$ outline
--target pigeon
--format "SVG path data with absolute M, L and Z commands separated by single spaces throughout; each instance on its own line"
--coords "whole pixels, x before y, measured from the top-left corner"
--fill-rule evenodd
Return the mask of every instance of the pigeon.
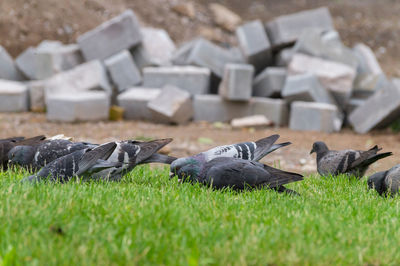
M 130 140 L 116 142 L 117 147 L 107 160 L 108 163 L 116 165 L 114 167 L 108 168 L 93 175 L 93 178 L 114 181 L 120 181 L 123 175 L 134 169 L 136 165 L 148 163 L 161 163 L 170 164 L 178 158 L 175 157 L 164 155 L 157 153 L 160 149 L 171 142 L 171 137 L 166 139 L 161 139 L 145 142 Z
M 16 146 L 10 150 L 8 154 L 8 158 L 11 164 L 16 164 L 26 168 L 35 170 L 39 169 L 58 158 L 76 151 L 88 148 L 93 148 L 99 145 L 82 142 L 75 143 L 68 140 L 62 139 L 47 139 L 40 143 L 32 145 L 22 145 Z
M 205 164 L 216 158 L 236 158 L 249 161 L 257 162 L 270 153 L 280 148 L 292 144 L 288 142 L 278 144 L 274 144 L 280 136 L 276 134 L 253 142 L 246 142 L 228 145 L 219 146 L 209 150 L 190 157 L 179 158 L 171 164 L 171 172 L 170 177 L 177 175 L 180 180 L 185 180 L 189 181 L 197 180 L 198 175 L 202 170 Z M 184 169 L 193 168 L 189 173 L 179 170 L 187 165 L 191 166 Z M 280 192 L 291 192 L 283 186 L 278 188 Z
M 93 148 L 89 148 L 78 150 L 55 160 L 43 167 L 38 173 L 23 179 L 22 182 L 32 182 L 32 183 L 46 180 L 64 183 L 68 181 L 75 176 L 85 178 L 90 178 L 92 174 L 114 166 L 116 165 L 106 161 L 114 151 L 117 146 L 116 142 L 110 142 Z
M 311 154 L 315 152 L 317 155 L 316 157 L 318 174 L 323 175 L 334 175 L 345 174 L 359 178 L 359 179 L 363 177 L 366 171 L 371 164 L 379 160 L 392 155 L 391 152 L 382 153 L 378 154 L 381 149 L 376 146 L 367 151 L 353 150 L 340 150 L 342 151 L 329 150 L 327 146 L 324 142 L 315 142 L 310 153 Z
M 388 195 L 388 194 L 392 196 L 396 195 L 399 191 L 400 185 L 400 164 L 399 164 L 386 171 L 377 172 L 368 178 L 368 184 L 369 188 L 374 189 L 381 195 Z
M 9 160 L 8 155 L 9 151 L 16 146 L 21 145 L 36 145 L 43 142 L 46 138 L 46 137 L 42 135 L 34 137 L 25 139 L 24 137 L 16 137 L 5 139 L 0 140 L 0 161 L 1 165 L 0 166 L 3 170 L 7 170 L 8 168 L 8 164 Z
M 298 181 L 303 180 L 303 176 L 296 173 L 286 172 L 263 164 L 258 162 L 246 160 L 238 158 L 222 157 L 218 157 L 206 162 L 200 169 L 196 164 L 192 165 L 190 162 L 176 171 L 178 176 L 189 177 L 193 181 L 212 186 L 217 189 L 228 188 L 232 188 L 236 190 L 242 190 L 247 187 L 254 188 L 258 188 L 267 187 L 273 189 L 281 190 L 282 185 Z

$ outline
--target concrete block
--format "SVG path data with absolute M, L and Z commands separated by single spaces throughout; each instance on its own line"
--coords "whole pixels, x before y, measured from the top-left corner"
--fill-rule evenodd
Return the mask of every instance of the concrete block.
M 244 102 L 230 101 L 225 100 L 218 95 L 195 95 L 193 100 L 194 116 L 194 121 L 223 122 L 227 122 L 235 118 L 248 116 L 252 115 L 252 110 L 251 106 L 248 102 Z
M 286 68 L 280 67 L 268 67 L 255 77 L 253 84 L 253 96 L 266 97 L 272 97 L 276 98 L 281 96 L 281 92 L 285 84 L 287 73 Z
M 292 59 L 293 55 L 294 55 L 294 51 L 293 47 L 289 47 L 291 48 L 285 48 L 280 51 L 276 54 L 275 61 L 276 66 L 283 67 L 287 67 Z
M 0 112 L 23 112 L 28 111 L 28 90 L 26 85 L 20 82 L 7 80 L 0 80 Z
M 170 67 L 160 67 L 156 68 L 152 67 L 146 68 L 143 69 L 143 86 L 153 88 L 162 88 L 166 85 L 172 85 L 177 87 L 188 92 L 193 95 L 200 94 L 205 94 L 209 93 L 210 89 L 210 85 L 211 71 L 206 68 L 197 67 L 193 66 L 172 66 Z
M 35 81 L 30 81 L 26 83 L 26 84 L 28 88 L 29 94 L 30 110 L 36 112 L 43 112 L 45 109 L 45 94 L 46 80 L 39 80 Z
M 254 116 L 249 116 L 241 118 L 237 118 L 233 119 L 232 118 L 231 125 L 233 128 L 254 127 L 263 127 L 270 126 L 273 124 L 266 116 L 262 115 L 252 115 Z
M 353 84 L 356 74 L 355 70 L 347 65 L 340 63 L 326 60 L 298 53 L 294 55 L 289 65 L 288 70 L 289 74 L 295 75 L 298 74 L 310 73 L 317 76 L 322 86 L 326 88 L 334 97 L 336 101 L 340 106 L 344 107 L 350 98 L 351 97 Z
M 50 77 L 56 74 L 73 68 L 83 63 L 84 61 L 81 52 L 77 44 L 64 45 L 60 44 L 61 45 L 47 44 L 48 45 L 41 44 L 35 49 L 34 63 L 36 67 L 35 74 L 35 79 L 45 79 Z
M 195 39 L 181 45 L 174 53 L 172 57 L 172 63 L 175 65 L 184 65 L 188 64 L 188 58 L 190 54 L 191 51 L 195 45 L 200 39 Z
M 359 63 L 358 68 L 358 72 L 361 74 L 371 74 L 378 75 L 383 73 L 383 71 L 373 51 L 366 45 L 361 43 L 357 43 L 353 48 L 353 50 L 357 58 Z
M 268 119 L 272 121 L 275 126 L 284 126 L 288 124 L 289 116 L 289 110 L 288 105 L 286 101 L 281 99 L 274 99 L 258 97 L 253 97 L 250 101 L 249 105 L 250 105 L 252 115 L 265 115 Z
M 295 101 L 316 102 L 326 103 L 333 104 L 337 105 L 332 95 L 328 92 L 326 88 L 321 85 L 317 77 L 313 74 L 305 73 L 307 74 L 294 75 L 288 76 L 285 83 L 284 87 L 282 91 L 282 95 L 287 101 L 291 102 Z
M 77 42 L 82 51 L 84 57 L 87 61 L 96 59 L 103 60 L 122 50 L 131 48 L 137 45 L 143 40 L 140 32 L 138 20 L 137 20 L 136 16 L 132 10 L 129 9 L 118 16 L 100 25 L 94 29 L 85 33 L 77 38 Z
M 308 30 L 314 28 L 324 31 L 333 30 L 334 28 L 333 22 L 329 11 L 327 7 L 323 7 L 315 9 L 308 10 L 292 14 L 280 16 L 276 18 L 270 22 L 266 25 L 267 30 L 271 43 L 275 46 L 283 46 L 291 44 L 295 42 L 304 30 Z
M 351 98 L 347 105 L 346 106 L 345 111 L 347 115 L 349 115 L 356 109 L 364 104 L 366 100 L 365 99 Z
M 291 113 L 290 117 L 289 128 L 293 130 L 310 131 L 317 131 L 329 133 L 336 132 L 340 131 L 342 124 L 342 119 L 338 115 L 338 110 L 336 106 L 331 104 L 321 103 L 316 103 L 304 102 L 298 101 L 300 102 L 293 102 L 291 105 Z
M 149 102 L 147 106 L 151 110 L 153 119 L 154 121 L 164 123 L 173 123 L 180 124 L 188 122 L 193 116 L 193 109 L 191 97 L 189 93 L 174 86 L 168 85 L 162 89 L 160 94 L 154 99 Z
M 68 122 L 89 121 L 107 120 L 109 115 L 110 102 L 107 93 L 103 92 L 78 92 L 80 93 L 51 95 L 47 100 L 47 119 L 50 121 Z
M 149 66 L 168 66 L 172 64 L 172 57 L 176 50 L 176 46 L 166 31 L 162 29 L 152 28 L 147 27 L 145 28 L 141 28 L 141 33 L 143 37 L 142 43 L 133 49 L 132 53 L 136 64 L 141 68 Z
M 148 120 L 152 120 L 152 114 L 147 105 L 151 101 L 157 98 L 161 92 L 161 89 L 147 88 L 135 87 L 129 89 L 122 93 L 118 95 L 117 99 L 118 105 L 125 109 L 124 116 L 125 119 Z
M 355 69 L 356 69 L 358 65 L 358 61 L 356 56 L 351 49 L 343 45 L 337 32 L 335 31 L 330 31 L 322 32 L 317 29 L 312 29 L 302 32 L 293 49 L 295 53 L 301 53 L 345 64 Z
M 225 65 L 229 63 L 237 63 L 238 58 L 235 56 L 228 50 L 218 46 L 204 39 L 198 39 L 192 48 L 186 60 L 185 64 L 194 65 L 209 68 L 216 76 L 221 78 L 223 75 Z
M 0 79 L 10 80 L 19 81 L 23 80 L 23 76 L 22 75 L 17 68 L 12 57 L 10 56 L 4 47 L 0 45 Z
M 219 95 L 224 98 L 230 100 L 241 101 L 245 101 L 251 99 L 252 89 L 252 84 L 254 72 L 254 68 L 252 65 L 238 64 L 227 64 L 225 67 L 224 77 L 219 87 Z
M 120 93 L 126 89 L 141 83 L 142 79 L 141 74 L 134 61 L 133 60 L 132 56 L 128 50 L 124 50 L 114 55 L 104 61 L 104 63 L 110 75 L 112 81 L 116 86 Z
M 394 84 L 391 85 L 384 89 L 377 92 L 372 96 L 367 99 L 364 104 L 360 106 L 351 113 L 349 117 L 349 121 L 352 126 L 357 133 L 365 134 L 371 130 L 377 128 L 381 128 L 385 127 L 389 125 L 400 116 L 400 87 L 398 87 Z
M 258 70 L 264 69 L 268 65 L 271 63 L 271 45 L 264 27 L 260 20 L 254 20 L 256 21 L 249 22 L 241 26 L 236 29 L 236 35 L 238 39 L 240 47 L 242 51 L 245 56 L 247 63 L 251 64 Z
M 73 94 L 78 92 L 97 91 L 102 91 L 106 92 L 106 94 L 111 96 L 112 92 L 112 89 L 109 83 L 106 71 L 104 65 L 99 61 L 91 61 L 80 65 L 72 69 L 55 75 L 46 81 L 45 94 L 46 98 L 52 94 L 58 94 L 62 93 L 67 94 Z
M 17 57 L 15 61 L 16 65 L 18 69 L 26 78 L 31 79 L 31 80 L 36 79 L 36 63 L 35 50 L 37 50 L 33 47 L 29 47 Z

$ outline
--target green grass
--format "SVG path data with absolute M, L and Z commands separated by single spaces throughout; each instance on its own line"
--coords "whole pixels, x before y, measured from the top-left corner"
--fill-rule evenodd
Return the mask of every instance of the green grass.
M 301 193 L 301 197 L 289 196 L 265 190 L 240 193 L 228 190 L 216 191 L 197 185 L 181 184 L 175 179 L 169 181 L 167 168 L 153 169 L 145 166 L 137 168 L 120 183 L 93 182 L 89 183 L 71 182 L 67 184 L 22 184 L 18 182 L 24 174 L 19 171 L 0 173 L 0 264 L 9 265 L 31 264 L 36 265 L 118 265 L 122 264 L 152 265 L 156 264 L 179 265 L 262 265 L 272 264 L 297 265 L 309 264 L 316 265 L 339 264 L 349 265 L 372 264 L 400 264 L 400 222 L 399 198 L 381 198 L 373 191 L 368 191 L 365 181 L 348 180 L 344 177 L 335 179 L 329 178 L 310 177 L 289 187 Z

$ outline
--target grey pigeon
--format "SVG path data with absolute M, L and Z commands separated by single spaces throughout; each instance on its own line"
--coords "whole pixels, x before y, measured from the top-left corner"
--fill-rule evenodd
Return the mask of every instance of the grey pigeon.
M 316 157 L 317 165 L 317 170 L 320 175 L 334 175 L 345 174 L 354 176 L 358 178 L 362 178 L 369 166 L 376 161 L 392 155 L 391 152 L 377 154 L 382 149 L 375 146 L 369 150 L 365 151 L 355 150 L 342 150 L 338 151 L 334 150 L 329 150 L 327 146 L 324 142 L 315 142 L 310 153 L 311 155 L 314 151 L 317 155 Z
M 36 145 L 43 142 L 45 140 L 45 136 L 42 135 L 34 137 L 25 139 L 24 137 L 14 137 L 0 140 L 0 166 L 3 170 L 7 170 L 8 168 L 8 161 L 9 163 L 8 155 L 9 151 L 15 147 L 15 146 L 22 145 Z
M 23 179 L 23 182 L 36 182 L 45 180 L 56 181 L 63 183 L 69 181 L 73 176 L 82 177 L 86 177 L 90 178 L 91 175 L 97 172 L 114 166 L 114 164 L 110 164 L 106 162 L 117 146 L 116 142 L 111 142 L 99 146 L 95 148 L 88 148 L 79 150 L 59 158 L 46 165 L 36 174 Z
M 180 180 L 197 180 L 199 173 L 202 171 L 205 164 L 216 158 L 236 158 L 244 160 L 257 162 L 258 161 L 270 153 L 280 148 L 292 144 L 289 142 L 278 144 L 274 144 L 280 136 L 276 134 L 271 136 L 264 138 L 254 142 L 246 142 L 228 145 L 219 146 L 209 150 L 190 157 L 179 158 L 171 164 L 171 177 L 176 174 Z M 189 176 L 187 171 L 178 171 L 189 164 L 185 169 L 191 168 Z M 283 186 L 279 188 L 282 192 L 287 190 Z
M 388 194 L 392 196 L 396 195 L 399 191 L 400 185 L 400 164 L 399 164 L 386 171 L 377 172 L 368 178 L 368 184 L 369 188 L 374 189 L 381 195 L 383 195 Z
M 298 181 L 303 180 L 303 176 L 299 174 L 287 172 L 267 166 L 258 162 L 251 161 L 238 158 L 220 157 L 206 162 L 201 169 L 194 165 L 188 164 L 177 170 L 177 176 L 188 176 L 192 181 L 196 181 L 200 183 L 210 185 L 216 189 L 220 189 L 229 187 L 238 190 L 242 190 L 247 187 L 254 188 L 259 188 L 266 187 L 280 191 L 283 185 L 286 184 Z M 193 180 L 193 175 L 196 178 Z
M 122 176 L 136 167 L 136 165 L 148 163 L 161 163 L 170 164 L 177 159 L 177 158 L 157 153 L 160 149 L 171 142 L 171 137 L 166 139 L 161 139 L 145 142 L 130 140 L 116 142 L 117 147 L 111 155 L 106 161 L 107 163 L 116 165 L 114 167 L 108 168 L 93 175 L 93 178 L 106 180 L 119 181 L 122 177 Z
M 41 168 L 56 159 L 79 150 L 96 147 L 97 145 L 81 142 L 74 143 L 68 140 L 62 139 L 56 139 L 52 140 L 46 140 L 38 144 L 34 145 L 22 145 L 16 146 L 8 152 L 8 156 L 10 163 L 22 166 L 27 168 L 31 168 L 35 170 Z

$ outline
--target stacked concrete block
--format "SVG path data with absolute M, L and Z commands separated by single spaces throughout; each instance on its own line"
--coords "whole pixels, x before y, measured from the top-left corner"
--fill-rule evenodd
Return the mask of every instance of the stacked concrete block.
M 135 87 L 129 89 L 122 93 L 118 95 L 117 100 L 118 105 L 122 107 L 125 111 L 124 114 L 124 118 L 128 119 L 151 120 L 152 114 L 147 105 L 151 101 L 157 98 L 161 92 L 161 89 Z
M 124 50 L 114 55 L 104 61 L 104 63 L 110 75 L 112 81 L 116 86 L 119 92 L 121 92 L 128 88 L 136 85 L 141 83 L 142 79 L 141 74 L 134 61 L 133 60 L 132 56 L 128 50 Z
M 0 79 L 12 80 L 17 81 L 23 80 L 23 76 L 22 75 L 17 68 L 12 58 L 5 49 L 5 48 L 0 45 Z
M 391 84 L 391 86 L 377 92 L 366 100 L 365 103 L 353 111 L 349 117 L 349 121 L 352 126 L 357 133 L 363 134 L 368 132 L 373 129 L 377 128 L 381 128 L 389 125 L 396 119 L 400 116 L 400 87 L 397 87 L 395 84 Z
M 271 41 L 274 46 L 283 46 L 288 45 L 294 43 L 303 32 L 303 31 L 308 30 L 315 28 L 321 31 L 333 30 L 334 28 L 333 22 L 329 10 L 325 7 L 299 12 L 294 14 L 286 15 L 278 17 L 266 25 L 267 31 Z
M 172 64 L 172 57 L 176 50 L 176 46 L 166 31 L 162 29 L 152 28 L 141 28 L 141 32 L 143 37 L 142 43 L 135 48 L 132 53 L 136 63 L 141 69 L 148 66 L 168 66 Z
M 26 78 L 31 79 L 31 80 L 36 79 L 36 60 L 35 53 L 36 49 L 33 47 L 29 47 L 17 57 L 15 61 L 16 65 L 18 69 Z
M 225 65 L 229 63 L 237 63 L 238 58 L 228 50 L 220 47 L 204 39 L 197 39 L 195 42 L 187 47 L 190 51 L 182 52 L 180 59 L 178 61 L 182 62 L 189 65 L 196 65 L 202 67 L 209 68 L 216 76 L 221 78 L 223 75 Z
M 249 103 L 251 110 L 251 115 L 264 115 L 270 120 L 277 126 L 284 126 L 288 124 L 289 114 L 289 110 L 288 105 L 286 101 L 281 99 L 274 99 L 258 97 L 253 97 Z
M 320 83 L 317 77 L 313 74 L 305 73 L 307 74 L 294 75 L 288 76 L 285 83 L 284 87 L 282 91 L 282 95 L 287 101 L 291 102 L 296 101 L 317 102 L 333 104 L 337 104 L 332 96 Z
M 254 68 L 252 65 L 238 64 L 227 64 L 225 67 L 224 76 L 219 88 L 219 95 L 224 98 L 228 100 L 237 101 L 245 101 L 250 99 L 252 94 L 252 84 L 254 72 Z
M 251 105 L 247 102 L 229 101 L 225 100 L 218 95 L 209 95 L 195 95 L 193 100 L 194 116 L 194 121 L 223 122 L 227 122 L 235 118 L 248 116 L 252 115 L 252 110 Z
M 337 107 L 335 105 L 323 103 L 316 103 L 304 102 L 298 101 L 300 102 L 293 102 L 291 106 L 291 113 L 289 125 L 290 129 L 294 130 L 309 131 L 317 131 L 329 133 L 340 131 L 342 124 L 342 120 L 338 114 L 339 114 Z
M 186 65 L 188 62 L 188 58 L 193 48 L 196 44 L 197 43 L 201 41 L 203 39 L 199 38 L 201 39 L 195 39 L 191 41 L 185 43 L 180 46 L 174 53 L 172 57 L 172 63 L 176 65 Z
M 171 123 L 180 124 L 188 122 L 193 116 L 193 109 L 191 97 L 190 93 L 189 93 L 174 86 L 168 85 L 163 88 L 161 93 L 154 99 L 149 102 L 147 106 L 151 110 L 153 119 L 154 121 L 164 123 Z
M 81 92 L 79 93 L 60 94 L 52 95 L 47 98 L 47 119 L 50 121 L 68 122 L 91 121 L 108 120 L 110 104 L 108 93 L 103 92 Z
M 28 111 L 28 104 L 29 106 L 28 99 L 28 89 L 26 85 L 20 82 L 7 80 L 0 80 L 0 112 L 21 112 Z
M 317 76 L 322 86 L 328 89 L 329 92 L 333 95 L 340 106 L 345 106 L 351 96 L 353 84 L 356 74 L 355 69 L 344 64 L 302 54 L 299 53 L 294 55 L 289 65 L 288 70 L 289 73 L 294 75 L 299 74 L 310 73 Z
M 347 115 L 349 115 L 355 110 L 359 107 L 363 105 L 364 104 L 366 100 L 364 99 L 352 98 L 350 100 L 346 106 L 345 111 Z
M 29 92 L 29 96 L 30 110 L 36 112 L 43 112 L 45 109 L 45 94 L 46 80 L 38 80 L 36 81 L 30 81 L 26 83 Z
M 278 67 L 268 67 L 263 71 L 255 77 L 253 84 L 253 96 L 266 97 L 272 97 L 276 98 L 281 96 L 281 92 L 284 86 L 287 74 L 286 68 Z
M 76 44 L 65 45 L 59 44 L 61 45 L 44 45 L 42 44 L 37 47 L 35 51 L 34 62 L 36 69 L 34 72 L 35 74 L 35 79 L 45 79 L 50 77 L 58 73 L 71 69 L 80 64 L 83 63 L 83 58 L 79 48 Z
M 168 84 L 168 85 L 172 85 L 177 87 L 188 92 L 193 95 L 202 94 L 206 94 L 210 92 L 210 85 L 211 71 L 206 68 L 191 66 L 172 66 L 168 67 L 162 67 L 154 68 L 156 67 L 143 68 L 143 86 L 146 87 L 157 88 L 161 88 Z
M 285 48 L 278 52 L 278 53 L 275 58 L 275 62 L 276 66 L 283 67 L 287 67 L 292 59 L 293 55 L 294 55 L 294 51 L 293 47 L 289 47 L 291 48 Z
M 241 26 L 236 29 L 236 35 L 238 39 L 241 49 L 246 59 L 247 63 L 251 64 L 258 70 L 264 69 L 268 65 L 271 63 L 271 45 L 264 27 L 260 19 L 255 21 L 249 22 Z
M 104 23 L 92 30 L 78 37 L 77 42 L 82 52 L 84 57 L 87 61 L 96 59 L 103 60 L 122 50 L 131 48 L 137 45 L 142 41 L 142 37 L 136 16 L 132 10 L 127 10 L 118 16 Z
M 313 56 L 345 64 L 355 69 L 356 69 L 358 65 L 358 61 L 356 56 L 351 49 L 343 45 L 337 32 L 335 31 L 322 32 L 317 29 L 312 29 L 305 31 L 301 34 L 294 47 L 294 53 L 302 53 Z
M 91 61 L 76 67 L 72 69 L 55 75 L 46 81 L 45 94 L 46 98 L 51 94 L 59 94 L 63 93 L 67 94 L 71 94 L 79 92 L 96 91 L 105 91 L 107 95 L 112 95 L 112 89 L 109 83 L 106 70 L 102 63 L 99 61 Z

